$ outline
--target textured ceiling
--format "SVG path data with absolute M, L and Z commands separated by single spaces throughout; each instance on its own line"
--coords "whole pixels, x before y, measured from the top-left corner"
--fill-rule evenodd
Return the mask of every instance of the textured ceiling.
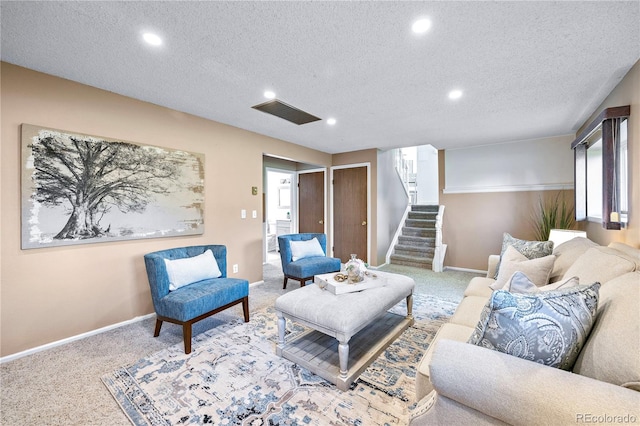
M 1 60 L 330 153 L 429 144 L 443 149 L 568 134 L 573 134 L 640 57 L 640 1 L 625 2 L 176 2 L 52 2 L 1 2 Z M 274 90 L 280 100 L 324 119 L 300 126 L 250 108 L 262 102 L 265 89 Z M 410 31 L 414 19 L 428 15 L 433 23 L 430 31 L 418 37 Z M 143 31 L 154 31 L 165 40 L 161 47 L 153 48 L 140 42 Z M 446 94 L 456 87 L 464 90 L 464 96 L 454 103 Z M 339 120 L 335 126 L 326 125 L 328 116 Z

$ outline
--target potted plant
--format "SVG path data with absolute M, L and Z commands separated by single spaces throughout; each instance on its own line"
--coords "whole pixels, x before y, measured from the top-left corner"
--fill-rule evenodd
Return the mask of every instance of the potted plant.
M 540 197 L 537 211 L 534 217 L 535 235 L 537 240 L 544 241 L 548 240 L 551 229 L 572 229 L 575 223 L 574 209 L 573 205 L 569 205 L 566 201 L 562 192 L 558 192 L 554 198 L 550 198 L 546 200 Z

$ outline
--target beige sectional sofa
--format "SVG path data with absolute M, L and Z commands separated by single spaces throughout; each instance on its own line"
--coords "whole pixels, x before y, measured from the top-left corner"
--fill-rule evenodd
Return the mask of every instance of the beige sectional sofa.
M 490 255 L 487 277 L 473 278 L 466 289 L 463 299 L 450 321 L 439 330 L 432 344 L 419 365 L 416 381 L 417 405 L 412 417 L 411 425 L 443 424 L 511 424 L 515 425 L 610 424 L 640 424 L 640 250 L 620 243 L 612 243 L 606 248 L 584 238 L 575 238 L 556 247 L 553 252 L 556 257 L 549 281 L 553 283 L 575 276 L 579 277 L 580 284 L 601 283 L 598 306 L 594 324 L 571 372 L 551 367 L 503 353 L 467 343 L 479 321 L 483 308 L 494 291 L 490 288 L 500 256 Z

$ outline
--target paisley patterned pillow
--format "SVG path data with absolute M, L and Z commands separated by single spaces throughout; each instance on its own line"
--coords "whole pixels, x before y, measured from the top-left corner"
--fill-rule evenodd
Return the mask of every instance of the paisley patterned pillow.
M 552 254 L 554 245 L 553 241 L 531 241 L 518 239 L 505 232 L 503 235 L 503 240 L 500 257 L 500 260 L 497 265 L 495 274 L 493 278 L 497 279 L 502 258 L 509 245 L 513 247 L 528 259 L 534 259 L 550 255 Z
M 503 290 L 494 291 L 482 312 L 480 320 L 468 342 L 480 346 L 560 369 L 571 370 L 589 334 L 595 320 L 600 284 L 596 282 L 588 286 L 579 286 L 531 294 L 516 294 Z

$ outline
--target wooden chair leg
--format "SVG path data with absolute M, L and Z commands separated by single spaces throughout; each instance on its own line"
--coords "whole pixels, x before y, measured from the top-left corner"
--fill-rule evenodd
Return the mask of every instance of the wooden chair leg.
M 283 289 L 286 289 L 287 283 L 288 281 L 288 277 L 286 276 L 285 275 L 284 280 Z
M 249 322 L 249 305 L 248 296 L 247 296 L 243 298 L 242 307 L 243 305 L 244 322 Z
M 192 328 L 192 324 L 190 323 L 184 323 L 183 326 L 184 344 L 185 350 L 185 354 L 187 354 L 191 353 L 191 348 Z
M 163 321 L 159 319 L 156 319 L 156 323 L 155 328 L 154 337 L 158 337 L 160 332 L 160 331 Z

